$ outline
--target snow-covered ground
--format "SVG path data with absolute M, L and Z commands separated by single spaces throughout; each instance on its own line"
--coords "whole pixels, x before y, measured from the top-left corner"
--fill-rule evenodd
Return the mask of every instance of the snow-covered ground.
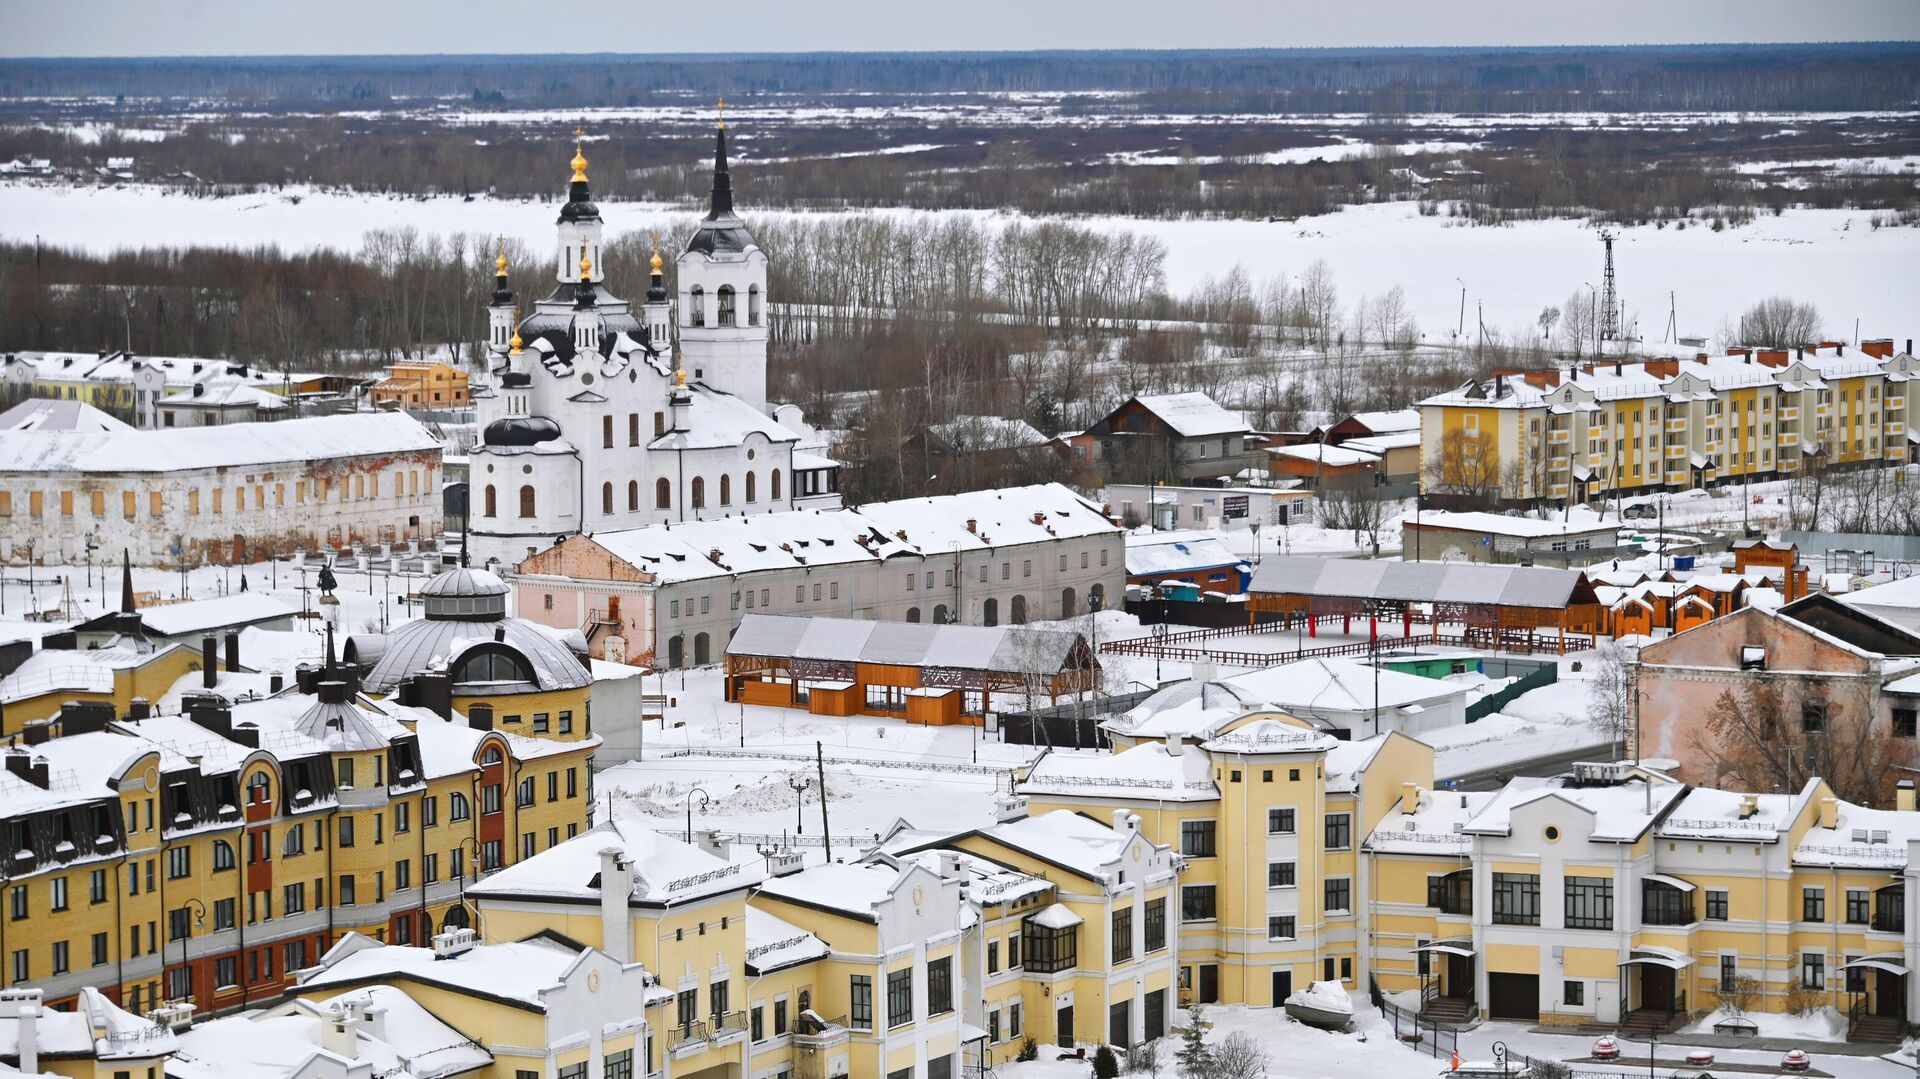
M 1487 326 L 1507 330 L 1531 326 L 1543 307 L 1561 304 L 1600 272 L 1597 232 L 1579 221 L 1554 220 L 1491 228 L 1466 227 L 1444 216 L 1423 217 L 1412 203 L 1387 203 L 1288 222 L 1198 219 L 1086 218 L 1084 224 L 1156 237 L 1165 245 L 1168 287 L 1181 294 L 1239 264 L 1256 280 L 1298 275 L 1316 260 L 1326 260 L 1344 298 L 1381 294 L 1398 285 L 1429 341 L 1446 342 L 1459 319 L 1463 284 L 1469 308 L 1483 306 Z M 1681 332 L 1711 334 L 1723 316 L 1736 315 L 1758 298 L 1785 291 L 1816 306 L 1834 329 L 1850 330 L 1856 317 L 1866 336 L 1911 335 L 1912 303 L 1900 280 L 1920 247 L 1920 230 L 1872 227 L 1870 211 L 1791 210 L 1722 231 L 1641 226 L 1622 229 L 1615 248 L 1623 305 L 1647 337 L 1657 340 L 1674 292 Z M 39 183 L 0 183 L 0 237 L 101 251 L 146 246 L 275 244 L 288 251 L 356 247 L 369 229 L 411 227 L 425 234 L 503 234 L 543 250 L 552 237 L 549 202 L 363 195 L 302 189 L 219 198 L 197 198 L 141 185 L 78 189 Z M 653 231 L 676 206 L 604 201 L 610 234 Z M 943 211 L 1002 219 L 984 211 Z M 751 191 L 742 191 L 743 203 L 752 211 Z M 913 210 L 857 211 L 911 215 Z

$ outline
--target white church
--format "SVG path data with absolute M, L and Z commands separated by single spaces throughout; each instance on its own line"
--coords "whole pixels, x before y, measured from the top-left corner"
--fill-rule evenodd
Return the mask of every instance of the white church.
M 637 306 L 609 292 L 601 267 L 603 220 L 589 193 L 586 157 L 577 144 L 568 198 L 557 219 L 558 284 L 519 324 L 504 253 L 497 259 L 488 348 L 491 384 L 475 390 L 483 442 L 470 453 L 469 541 L 474 564 L 511 566 L 570 535 L 800 509 L 839 508 L 838 463 L 801 445 L 806 429 L 797 406 L 767 407 L 768 302 L 767 259 L 733 208 L 724 120 L 718 125 L 710 210 L 676 259 L 678 298 L 669 299 L 657 250 L 645 302 Z

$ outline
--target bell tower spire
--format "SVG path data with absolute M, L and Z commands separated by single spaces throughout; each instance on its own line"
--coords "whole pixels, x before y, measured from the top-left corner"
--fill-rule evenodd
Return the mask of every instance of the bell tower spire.
M 727 129 L 724 116 L 726 106 L 723 96 L 716 105 L 720 117 L 716 125 L 716 141 L 714 171 L 711 194 L 709 220 L 733 215 L 733 196 L 728 165 L 727 146 Z
M 597 205 L 591 201 L 587 172 L 588 162 L 583 146 L 586 133 L 582 127 L 576 126 L 573 133 L 577 150 L 570 162 L 572 170 L 568 192 L 568 200 L 561 209 L 557 223 L 558 281 L 564 285 L 587 282 L 577 275 L 578 267 L 584 262 L 599 263 L 601 259 L 602 220 Z

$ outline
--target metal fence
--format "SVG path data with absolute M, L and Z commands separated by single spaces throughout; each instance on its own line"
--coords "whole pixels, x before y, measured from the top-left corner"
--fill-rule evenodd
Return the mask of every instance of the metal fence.
M 1499 711 L 1514 700 L 1528 692 L 1556 682 L 1558 678 L 1558 663 L 1545 662 L 1538 665 L 1534 671 L 1522 676 L 1499 691 L 1490 694 L 1467 706 L 1465 713 L 1466 722 L 1471 723 Z
M 1450 1024 L 1440 1023 L 1403 1008 L 1388 1000 L 1377 984 L 1370 985 L 1371 1000 L 1392 1029 L 1395 1038 L 1400 1042 L 1436 1058 L 1449 1058 L 1458 1048 L 1459 1027 Z

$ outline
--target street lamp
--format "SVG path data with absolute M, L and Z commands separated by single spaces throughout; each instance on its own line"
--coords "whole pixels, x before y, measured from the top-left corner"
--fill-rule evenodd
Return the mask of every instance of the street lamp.
M 1261 551 L 1259 539 L 1261 528 L 1261 521 L 1257 517 L 1248 522 L 1253 537 L 1254 557 L 1254 562 L 1257 568 L 1260 561 Z
M 458 867 L 457 875 L 459 882 L 460 906 L 464 916 L 469 908 L 466 896 L 466 887 L 470 865 L 473 875 L 477 876 L 483 865 L 482 845 L 476 836 L 469 835 L 460 839 L 455 846 L 455 852 L 460 853 L 472 848 L 472 857 L 469 865 Z
M 184 911 L 194 911 L 194 919 L 191 927 L 182 926 L 181 942 L 182 954 L 182 970 L 186 985 L 185 997 L 190 1000 L 193 995 L 192 989 L 193 981 L 191 969 L 188 963 L 188 946 L 192 928 L 204 928 L 206 912 L 206 908 L 203 902 L 196 898 L 189 898 L 180 909 Z
M 797 784 L 793 775 L 789 774 L 786 778 L 785 783 L 796 795 L 796 835 L 804 834 L 803 814 L 804 804 L 804 792 L 811 788 L 813 782 L 810 777 L 801 779 Z
M 711 798 L 703 788 L 696 786 L 689 791 L 686 800 L 686 826 L 684 836 L 684 842 L 691 844 L 691 820 L 693 809 L 693 802 L 695 795 L 699 797 L 701 808 L 703 815 L 711 802 Z

